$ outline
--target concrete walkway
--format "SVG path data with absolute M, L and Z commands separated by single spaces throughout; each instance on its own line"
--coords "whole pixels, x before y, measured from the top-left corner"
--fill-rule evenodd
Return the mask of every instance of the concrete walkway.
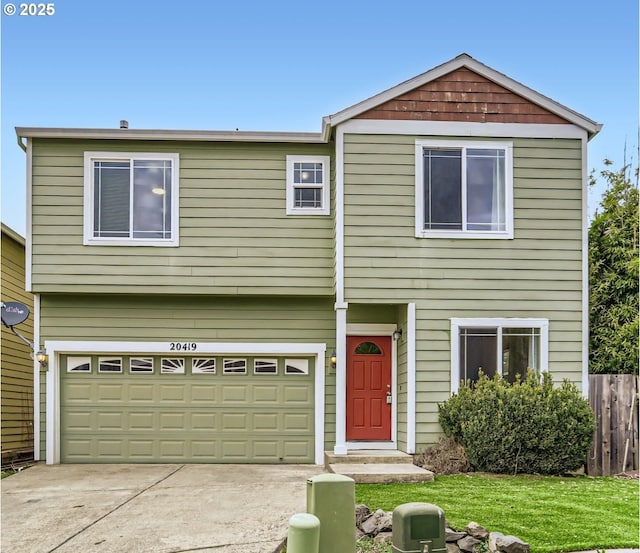
M 2 480 L 1 549 L 2 553 L 187 553 L 271 553 L 281 544 L 287 533 L 288 521 L 292 514 L 305 511 L 307 479 L 323 472 L 322 467 L 311 465 L 105 465 L 60 465 L 48 466 L 39 464 Z

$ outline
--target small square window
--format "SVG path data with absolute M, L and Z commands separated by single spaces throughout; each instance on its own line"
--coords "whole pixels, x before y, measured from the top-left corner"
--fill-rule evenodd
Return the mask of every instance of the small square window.
M 307 375 L 309 372 L 309 361 L 306 359 L 285 359 L 285 375 Z
M 185 374 L 185 358 L 162 358 L 161 363 L 161 374 Z
M 192 358 L 192 374 L 216 374 L 216 358 Z
M 67 357 L 67 372 L 91 372 L 91 357 Z
M 153 358 L 133 358 L 133 356 L 130 360 L 130 373 L 134 374 L 137 373 L 153 373 L 154 368 L 153 363 Z
M 98 362 L 98 373 L 122 373 L 122 358 L 99 357 Z
M 247 359 L 223 359 L 223 374 L 247 374 Z
M 329 156 L 306 156 L 288 155 L 286 159 L 287 176 L 286 213 L 292 215 L 326 215 L 330 214 L 329 203 L 330 194 L 329 189 L 329 182 L 330 160 Z
M 278 370 L 278 364 L 277 359 L 254 359 L 254 374 L 277 374 Z

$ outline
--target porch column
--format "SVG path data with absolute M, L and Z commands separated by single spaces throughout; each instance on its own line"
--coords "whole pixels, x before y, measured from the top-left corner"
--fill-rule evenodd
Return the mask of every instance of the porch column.
M 335 303 L 336 319 L 336 355 L 337 359 L 336 366 L 336 435 L 334 449 L 334 454 L 339 455 L 347 455 L 346 438 L 346 343 L 347 321 L 347 314 L 348 302 Z

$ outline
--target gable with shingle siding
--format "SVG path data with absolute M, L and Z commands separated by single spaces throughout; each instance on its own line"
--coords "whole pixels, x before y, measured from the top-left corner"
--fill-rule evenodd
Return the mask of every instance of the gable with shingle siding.
M 519 95 L 466 68 L 460 68 L 386 102 L 357 116 L 359 119 L 408 120 L 439 121 L 556 124 L 568 124 L 569 122 Z

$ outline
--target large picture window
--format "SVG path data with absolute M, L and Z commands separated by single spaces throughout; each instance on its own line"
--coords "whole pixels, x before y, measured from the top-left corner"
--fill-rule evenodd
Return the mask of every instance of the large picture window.
M 513 238 L 512 207 L 512 147 L 510 143 L 476 142 L 453 142 L 416 141 L 416 237 Z
M 178 223 L 177 212 L 179 163 L 177 154 L 119 153 L 85 152 L 85 244 L 144 245 L 173 246 L 178 244 Z
M 480 371 L 490 377 L 499 374 L 509 382 L 514 382 L 518 375 L 523 378 L 529 369 L 539 372 L 548 370 L 548 321 L 544 319 L 452 319 L 451 325 L 452 355 L 451 361 L 452 367 L 451 381 L 453 392 L 457 391 L 460 381 L 478 381 Z

